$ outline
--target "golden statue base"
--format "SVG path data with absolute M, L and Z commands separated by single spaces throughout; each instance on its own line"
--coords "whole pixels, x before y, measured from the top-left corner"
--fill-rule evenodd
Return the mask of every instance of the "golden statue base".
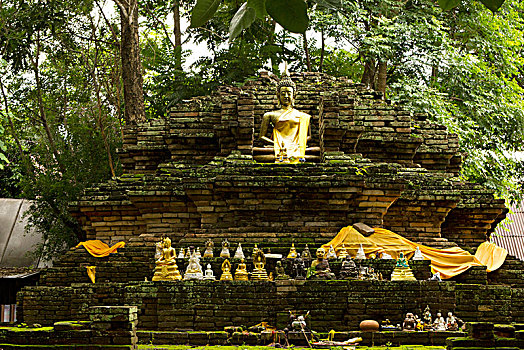
M 391 281 L 416 281 L 416 279 L 410 267 L 395 267 L 395 268 L 391 276 Z
M 221 274 L 220 281 L 233 281 L 233 277 L 231 273 L 229 272 L 225 272 Z
M 249 279 L 248 274 L 241 274 L 235 273 L 234 280 L 239 281 L 248 281 Z
M 170 266 L 165 265 L 161 267 L 161 270 L 157 267 L 155 270 L 154 277 L 153 275 L 152 281 L 177 281 L 182 280 L 182 277 L 180 273 L 176 264 L 172 265 L 168 265 Z
M 254 269 L 251 275 L 251 280 L 254 281 L 267 281 L 269 280 L 267 272 L 265 269 Z

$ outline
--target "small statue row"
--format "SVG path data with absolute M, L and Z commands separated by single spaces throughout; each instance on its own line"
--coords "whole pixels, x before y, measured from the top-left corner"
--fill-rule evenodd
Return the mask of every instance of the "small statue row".
M 200 258 L 195 251 L 192 251 L 186 271 L 183 278 L 176 263 L 176 254 L 175 249 L 171 247 L 171 241 L 168 237 L 164 237 L 156 246 L 157 250 L 155 255 L 157 258 L 154 272 L 153 281 L 166 281 L 189 280 L 215 280 L 210 264 L 208 264 L 205 273 L 202 272 L 202 268 L 200 264 Z M 251 275 L 251 280 L 259 281 L 262 280 L 270 280 L 265 269 L 266 260 L 263 251 L 255 245 L 253 252 L 253 259 L 254 269 Z M 249 275 L 243 257 L 234 274 L 234 280 L 249 280 Z M 222 265 L 222 275 L 220 280 L 233 280 L 233 276 L 231 273 L 231 264 L 227 258 Z
M 430 309 L 428 304 L 424 311 L 423 319 L 421 319 L 416 315 L 412 313 L 407 313 L 404 321 L 402 326 L 402 330 L 407 331 L 425 331 L 429 330 L 438 331 L 456 331 L 460 329 L 464 324 L 464 322 L 458 318 L 454 316 L 452 312 L 448 312 L 448 316 L 445 320 L 441 313 L 442 312 L 438 312 L 435 319 L 433 321 Z

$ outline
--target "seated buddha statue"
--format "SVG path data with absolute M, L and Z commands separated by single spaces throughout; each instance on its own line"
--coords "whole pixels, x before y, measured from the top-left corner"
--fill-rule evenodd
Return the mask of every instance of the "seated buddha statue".
M 295 83 L 291 79 L 286 67 L 281 79 L 277 86 L 277 90 L 276 94 L 280 105 L 280 109 L 265 113 L 262 119 L 259 136 L 259 139 L 273 146 L 273 154 L 265 158 L 258 158 L 264 160 L 275 159 L 275 162 L 286 163 L 296 163 L 306 160 L 306 153 L 307 141 L 311 139 L 310 115 L 299 111 L 294 108 L 294 104 L 297 91 Z M 265 148 L 254 148 L 253 153 L 265 153 Z M 273 127 L 271 138 L 267 137 L 268 128 L 271 123 Z
M 245 281 L 249 280 L 246 264 L 244 263 L 244 259 L 242 258 L 240 263 L 238 265 L 236 271 L 235 269 L 234 279 L 237 280 L 241 281 Z
M 176 263 L 176 253 L 175 249 L 171 247 L 171 240 L 167 237 L 165 237 L 162 242 L 162 248 L 160 256 L 156 261 L 156 266 L 154 272 L 153 281 L 172 280 L 181 280 L 182 276 L 178 270 L 178 267 Z
M 319 279 L 324 280 L 335 279 L 335 275 L 331 272 L 328 261 L 326 258 L 326 253 L 325 249 L 321 247 L 317 249 L 316 253 L 317 259 L 312 262 L 310 269 L 308 273 L 309 278 L 314 279 Z

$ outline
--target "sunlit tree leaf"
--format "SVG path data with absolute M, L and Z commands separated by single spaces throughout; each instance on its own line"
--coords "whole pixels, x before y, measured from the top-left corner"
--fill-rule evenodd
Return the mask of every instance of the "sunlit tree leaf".
M 256 14 L 256 15 L 259 19 L 263 19 L 267 14 L 266 7 L 266 0 L 248 0 L 247 2 L 247 6 L 255 10 Z
M 230 23 L 229 32 L 229 39 L 230 41 L 236 38 L 240 34 L 242 30 L 248 28 L 252 24 L 255 19 L 255 11 L 253 8 L 249 7 L 246 1 L 239 9 L 235 14 L 232 19 Z

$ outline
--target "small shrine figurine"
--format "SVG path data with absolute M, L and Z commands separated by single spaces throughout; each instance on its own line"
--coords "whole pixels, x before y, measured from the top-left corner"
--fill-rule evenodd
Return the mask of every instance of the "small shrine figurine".
M 337 257 L 336 253 L 332 245 L 330 245 L 326 258 L 329 259 L 336 259 Z
M 185 257 L 185 253 L 184 248 L 181 247 L 179 252 L 178 257 L 179 259 L 183 259 Z
M 231 264 L 228 259 L 225 259 L 223 263 L 222 264 L 222 274 L 220 278 L 220 281 L 232 281 L 233 279 L 233 277 L 231 273 Z
M 295 248 L 294 244 L 293 242 L 289 252 L 287 256 L 288 259 L 293 259 L 297 258 L 297 252 Z
M 367 280 L 369 276 L 368 274 L 369 268 L 364 266 L 360 266 L 359 268 L 358 275 L 358 279 L 361 280 Z
M 215 277 L 213 271 L 211 268 L 211 264 L 207 264 L 206 270 L 205 270 L 203 279 L 206 280 L 211 280 L 213 281 L 217 279 Z
M 244 259 L 242 258 L 240 263 L 238 265 L 234 275 L 234 279 L 240 281 L 248 281 L 249 279 L 247 270 L 246 265 L 244 262 Z
M 213 251 L 214 245 L 213 241 L 209 239 L 205 244 L 206 249 L 205 249 L 203 257 L 206 258 L 212 258 L 213 256 Z
M 194 246 L 191 246 L 186 249 L 186 253 L 184 258 L 189 259 L 192 255 L 194 251 Z
M 419 247 L 417 245 L 413 258 L 412 256 L 412 260 L 424 260 L 424 258 Z
M 339 276 L 340 279 L 354 279 L 358 278 L 358 271 L 357 267 L 355 263 L 351 257 L 347 256 L 346 256 L 344 260 L 343 259 L 342 264 Z
M 432 317 L 431 312 L 429 306 L 430 305 L 427 305 L 424 311 L 423 320 L 425 325 L 427 326 L 432 325 Z
M 446 319 L 446 330 L 451 331 L 456 331 L 459 329 L 459 325 L 457 319 L 453 316 L 452 312 L 448 312 L 448 316 Z
M 163 243 L 163 237 L 162 240 L 161 240 L 155 244 L 156 249 L 155 252 L 155 257 L 154 255 L 155 261 L 158 261 L 162 255 Z
M 276 264 L 275 271 L 275 275 L 274 279 L 277 280 L 286 280 L 290 279 L 290 276 L 285 273 L 285 270 L 283 266 L 281 261 L 277 261 Z
M 301 254 L 301 258 L 306 261 L 313 259 L 309 249 L 308 245 L 307 243 L 302 253 Z
M 297 280 L 304 280 L 307 278 L 305 277 L 306 271 L 304 261 L 301 257 L 302 256 L 298 256 L 294 261 L 293 263 L 293 267 L 295 274 L 294 278 Z
M 386 252 L 383 252 L 381 255 L 381 259 L 385 259 L 389 260 L 392 259 L 392 256 Z
M 404 256 L 404 255 L 401 251 L 397 260 L 396 265 L 393 271 L 391 276 L 391 280 L 394 281 L 416 280 L 416 279 Z
M 360 246 L 357 252 L 355 259 L 366 259 L 366 257 L 362 244 L 360 244 Z
M 309 278 L 314 279 L 321 279 L 326 280 L 331 279 L 335 279 L 334 275 L 331 271 L 329 267 L 329 263 L 326 258 L 326 253 L 324 248 L 319 247 L 316 252 L 317 259 L 312 262 L 310 269 L 308 273 Z
M 350 255 L 349 254 L 347 250 L 346 245 L 347 244 L 343 243 L 341 248 L 338 253 L 338 258 L 342 259 L 346 259 L 345 258 Z
M 167 237 L 165 237 L 162 242 L 162 252 L 160 258 L 156 262 L 156 266 L 154 271 L 154 275 L 152 281 L 172 280 L 173 281 L 182 279 L 176 263 L 176 253 L 175 249 L 171 247 L 171 240 Z
M 251 280 L 256 281 L 268 281 L 268 275 L 266 270 L 265 269 L 266 259 L 264 254 L 262 250 L 260 249 L 255 245 L 253 257 L 253 261 L 254 269 L 251 275 L 253 275 L 252 276 Z
M 226 238 L 222 243 L 222 249 L 220 253 L 220 257 L 228 259 L 230 258 L 229 246 L 231 245 L 229 243 Z
M 241 243 L 239 243 L 235 252 L 234 257 L 234 258 L 239 259 L 243 259 L 245 258 L 241 245 Z
M 408 313 L 407 312 L 406 317 L 403 323 L 402 330 L 405 331 L 413 331 L 416 329 L 417 323 L 416 319 L 413 313 Z
M 437 272 L 433 274 L 428 280 L 431 281 L 441 282 L 442 280 L 440 276 L 440 272 Z
M 193 251 L 186 269 L 186 273 L 184 275 L 184 280 L 201 280 L 203 279 L 203 275 L 202 270 L 200 263 L 195 251 Z
M 197 258 L 199 259 L 203 256 L 201 256 L 200 248 L 198 247 L 196 247 L 195 252 Z
M 444 318 L 440 312 L 438 312 L 436 317 L 433 323 L 434 329 L 437 331 L 445 331 L 446 329 L 446 323 Z

